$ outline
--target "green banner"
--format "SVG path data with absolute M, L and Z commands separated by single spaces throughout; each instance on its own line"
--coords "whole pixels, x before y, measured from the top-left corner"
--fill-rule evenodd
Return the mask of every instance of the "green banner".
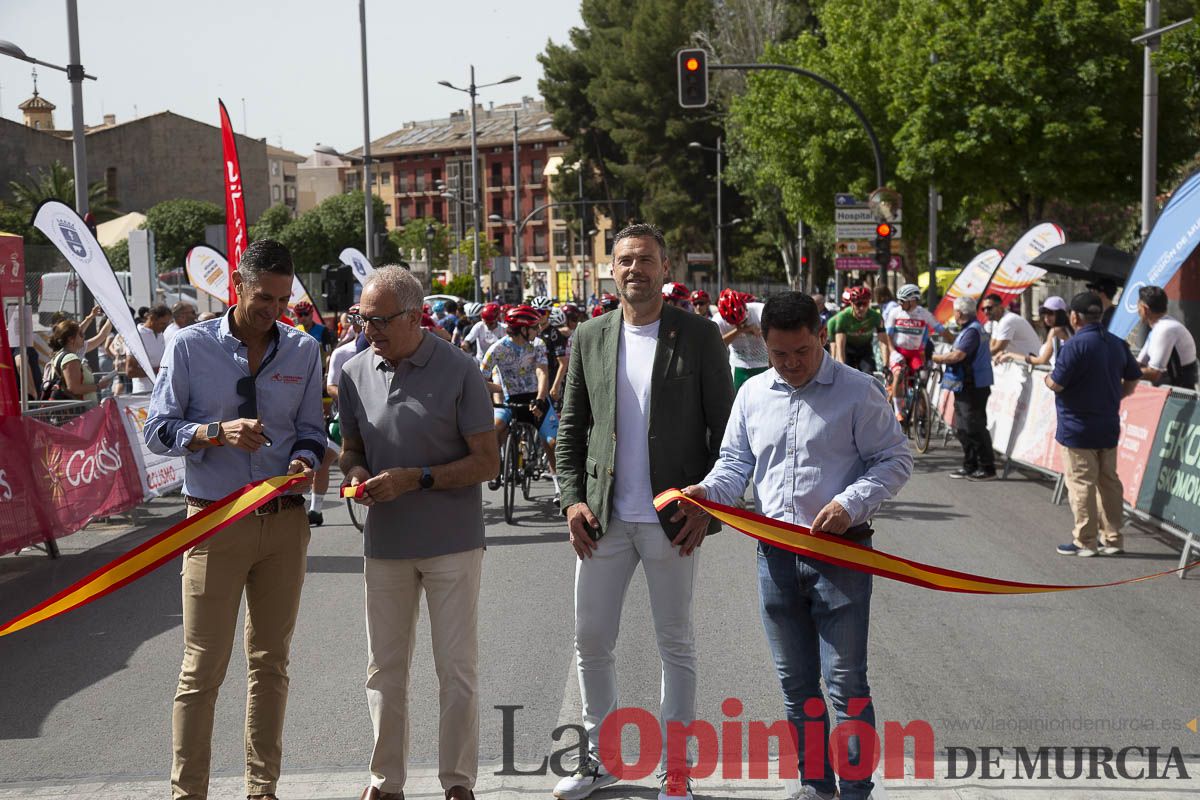
M 1200 409 L 1195 398 L 1187 399 L 1172 397 L 1166 401 L 1155 436 L 1138 499 L 1137 508 L 1158 518 L 1172 523 L 1186 530 L 1200 530 Z

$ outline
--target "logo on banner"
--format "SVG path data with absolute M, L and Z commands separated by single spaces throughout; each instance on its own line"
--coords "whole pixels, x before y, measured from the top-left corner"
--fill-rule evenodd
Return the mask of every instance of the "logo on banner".
M 8 502 L 12 500 L 13 496 L 13 492 L 11 486 L 8 481 L 6 470 L 0 469 L 0 502 Z
M 1132 314 L 1136 314 L 1139 300 L 1139 290 L 1148 284 L 1144 281 L 1136 281 L 1125 288 L 1122 292 L 1122 304 L 1125 310 Z
M 86 263 L 90 262 L 92 256 L 84 243 L 75 224 L 68 217 L 57 217 L 55 221 L 64 243 L 75 255 Z
M 353 267 L 360 277 L 365 277 L 367 274 L 366 267 L 359 258 L 352 258 Z
M 210 286 L 215 286 L 222 282 L 224 278 L 224 271 L 216 258 L 212 256 L 204 256 L 201 265 L 202 278 L 205 283 Z

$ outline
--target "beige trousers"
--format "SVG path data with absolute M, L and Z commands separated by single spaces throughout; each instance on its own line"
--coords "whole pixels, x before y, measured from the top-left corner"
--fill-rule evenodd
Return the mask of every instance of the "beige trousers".
M 1117 472 L 1117 449 L 1081 449 L 1065 447 L 1065 463 L 1064 480 L 1075 522 L 1074 543 L 1080 547 L 1096 549 L 1098 539 L 1101 546 L 1122 547 L 1123 487 Z
M 248 673 L 245 733 L 247 795 L 275 793 L 281 767 L 283 722 L 288 691 L 287 666 L 306 566 L 306 554 L 310 532 L 304 507 L 297 507 L 269 515 L 245 517 L 185 553 L 182 573 L 184 656 L 173 707 L 172 722 L 173 741 L 172 790 L 175 800 L 202 800 L 207 797 L 215 703 L 230 660 L 240 603 L 244 591 L 247 607 L 244 636 Z
M 422 589 L 429 609 L 434 664 L 440 687 L 439 756 L 439 777 L 444 790 L 457 785 L 472 789 L 477 778 L 479 740 L 477 615 L 483 548 L 448 555 L 416 559 L 365 559 L 366 615 L 369 657 L 366 692 L 375 741 L 370 763 L 371 785 L 385 792 L 402 792 L 406 781 L 408 745 L 408 687 Z

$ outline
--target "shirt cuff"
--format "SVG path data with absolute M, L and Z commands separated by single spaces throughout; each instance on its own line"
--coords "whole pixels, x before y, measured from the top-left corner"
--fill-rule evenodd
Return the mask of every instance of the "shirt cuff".
M 182 423 L 176 431 L 174 439 L 174 443 L 170 450 L 166 455 L 186 457 L 198 456 L 201 451 L 198 450 L 194 452 L 189 450 L 188 446 L 193 440 L 196 430 L 196 424 L 192 423 Z
M 866 507 L 864 502 L 859 498 L 853 494 L 847 491 L 836 496 L 832 499 L 839 503 L 846 511 L 850 517 L 850 522 L 851 526 L 859 524 L 866 521 L 865 516 Z

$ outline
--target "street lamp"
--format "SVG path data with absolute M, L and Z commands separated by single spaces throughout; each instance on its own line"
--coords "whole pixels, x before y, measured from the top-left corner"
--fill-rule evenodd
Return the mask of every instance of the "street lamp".
M 436 233 L 436 229 L 432 223 L 428 223 L 425 230 L 427 244 L 426 253 L 426 260 L 429 277 L 430 292 L 432 292 L 433 280 L 433 269 L 434 247 Z
M 470 65 L 470 82 L 467 88 L 458 87 L 445 80 L 439 81 L 439 85 L 468 94 L 470 98 L 471 149 L 472 203 L 472 217 L 474 252 L 475 302 L 482 302 L 482 277 L 479 251 L 478 172 L 477 130 L 476 125 L 476 98 L 478 89 L 519 81 L 521 76 L 511 75 L 497 82 L 479 85 L 475 84 L 475 72 L 474 65 Z
M 694 141 L 688 144 L 689 148 L 716 153 L 716 245 L 717 287 L 719 292 L 723 287 L 723 252 L 722 231 L 723 227 L 722 222 L 722 182 L 721 178 L 723 149 L 722 144 L 722 138 L 718 135 L 715 147 L 710 147 Z

